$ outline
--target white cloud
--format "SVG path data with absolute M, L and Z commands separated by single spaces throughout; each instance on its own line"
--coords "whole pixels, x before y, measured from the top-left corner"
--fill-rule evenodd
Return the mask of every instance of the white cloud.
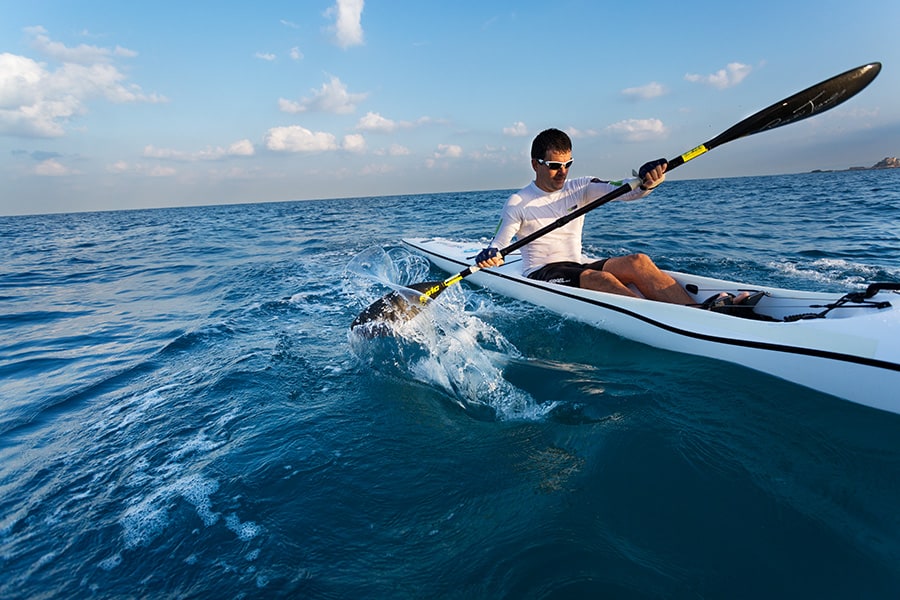
M 450 163 L 443 159 L 451 159 L 460 158 L 463 154 L 463 150 L 459 145 L 447 144 L 439 144 L 433 155 L 425 160 L 425 165 L 428 169 L 439 167 L 446 169 Z
M 298 102 L 285 99 L 279 99 L 279 107 L 282 112 L 293 114 L 315 111 L 339 114 L 346 114 L 355 111 L 356 105 L 367 97 L 367 93 L 350 94 L 338 77 L 332 76 L 329 82 L 323 84 L 318 90 L 314 89 L 312 97 L 302 99 Z
M 343 138 L 342 148 L 348 152 L 361 153 L 366 150 L 366 141 L 363 135 L 359 134 L 348 134 Z
M 245 139 L 234 143 L 225 148 L 220 146 L 216 147 L 208 147 L 203 150 L 195 152 L 186 152 L 172 149 L 158 148 L 150 144 L 144 148 L 143 156 L 149 158 L 191 162 L 189 161 L 220 160 L 229 157 L 251 156 L 255 154 L 254 146 L 249 140 Z
M 385 175 L 394 172 L 395 168 L 388 165 L 378 164 L 371 164 L 363 167 L 361 171 L 360 170 L 360 175 Z
M 656 82 L 652 82 L 643 86 L 629 88 L 623 89 L 621 93 L 627 97 L 638 99 L 650 99 L 662 96 L 668 93 L 668 89 L 663 85 Z
M 663 138 L 667 135 L 668 131 L 661 120 L 657 119 L 627 119 L 614 124 L 607 127 L 605 131 L 620 138 L 621 140 L 629 142 L 639 142 Z
M 392 144 L 388 149 L 388 154 L 391 156 L 406 156 L 410 154 L 410 150 L 406 147 L 399 144 Z
M 292 60 L 298 61 L 303 59 L 304 57 L 303 53 L 300 51 L 299 47 L 292 47 L 290 51 L 290 56 Z
M 459 145 L 447 144 L 439 144 L 434 154 L 435 158 L 458 158 L 462 156 L 463 150 Z
M 269 130 L 265 137 L 266 147 L 270 150 L 278 152 L 312 152 L 331 151 L 339 148 L 334 135 L 324 132 L 313 132 L 300 126 L 294 126 L 276 127 Z
M 395 143 L 387 148 L 379 148 L 372 153 L 379 156 L 407 156 L 411 154 L 410 148 Z
M 27 27 L 23 30 L 32 37 L 30 45 L 41 54 L 47 57 L 62 63 L 91 64 L 98 62 L 110 62 L 114 57 L 131 58 L 138 55 L 134 51 L 117 46 L 113 50 L 105 48 L 83 44 L 73 48 L 65 46 L 63 43 L 52 41 L 43 27 L 37 26 L 33 27 Z
M 189 160 L 190 154 L 185 152 L 172 149 L 158 148 L 152 145 L 146 145 L 143 151 L 143 156 L 150 158 L 180 160 Z
M 38 63 L 29 58 L 2 52 L 0 56 L 0 134 L 15 135 L 30 137 L 58 137 L 64 135 L 64 128 L 62 122 L 82 110 L 81 102 L 73 96 L 60 95 L 56 98 L 48 98 L 42 89 L 53 86 L 47 85 L 51 75 Z
M 176 175 L 177 171 L 173 167 L 157 166 L 152 166 L 144 173 L 147 175 L 153 177 L 170 177 Z
M 255 154 L 255 150 L 251 140 L 244 139 L 230 145 L 228 148 L 228 155 L 233 156 L 251 156 Z
M 360 119 L 356 126 L 357 130 L 386 133 L 390 133 L 394 131 L 398 128 L 398 123 L 373 112 L 369 112 Z
M 135 175 L 160 178 L 165 177 L 174 177 L 179 173 L 174 167 L 168 166 L 139 163 L 132 164 L 122 161 L 107 166 L 107 171 L 114 174 L 121 175 Z
M 408 129 L 440 122 L 428 117 L 422 117 L 414 121 L 397 121 L 384 117 L 377 113 L 370 111 L 357 122 L 356 129 L 360 131 L 367 131 L 375 133 L 392 133 L 401 129 Z
M 690 82 L 706 84 L 719 89 L 724 89 L 735 86 L 742 82 L 752 71 L 752 67 L 741 63 L 734 62 L 729 64 L 724 68 L 712 74 L 704 76 L 696 74 L 686 74 L 684 78 Z
M 516 122 L 510 127 L 503 128 L 504 135 L 516 137 L 522 137 L 528 135 L 528 128 L 523 121 Z
M 121 160 L 107 166 L 106 170 L 111 173 L 116 174 L 135 174 L 152 177 L 170 177 L 177 175 L 177 170 L 171 166 L 149 165 L 141 163 L 133 164 Z
M 599 135 L 597 131 L 592 129 L 583 130 L 570 127 L 565 130 L 568 135 L 573 139 L 594 137 Z
M 31 58 L 9 53 L 0 53 L 0 134 L 28 137 L 60 137 L 65 135 L 66 125 L 71 118 L 88 112 L 88 106 L 92 101 L 101 100 L 116 103 L 143 102 L 165 102 L 165 98 L 155 94 L 145 95 L 139 86 L 127 82 L 127 78 L 112 62 L 114 58 L 133 56 L 133 52 L 118 47 L 114 50 L 84 45 L 71 49 L 61 43 L 51 41 L 43 28 L 33 27 L 25 30 L 33 36 L 33 44 L 38 51 L 62 63 L 55 70 Z
M 66 64 L 51 75 L 48 84 L 56 87 L 60 94 L 70 93 L 85 99 L 99 97 L 114 103 L 145 102 L 157 103 L 166 101 L 166 99 L 155 94 L 147 95 L 142 92 L 139 87 L 133 84 L 127 86 L 123 84 L 126 78 L 119 70 L 112 65 L 99 63 L 92 65 Z
M 79 172 L 66 166 L 54 159 L 48 159 L 39 163 L 35 166 L 34 171 L 35 174 L 41 176 L 50 176 L 52 177 L 76 174 Z
M 364 0 L 337 0 L 334 6 L 326 11 L 325 16 L 329 18 L 335 18 L 335 24 L 329 29 L 334 33 L 337 44 L 344 48 L 363 44 L 363 32 L 361 24 L 361 17 L 364 6 Z
M 304 112 L 307 110 L 302 104 L 295 101 L 288 100 L 284 98 L 279 98 L 278 102 L 279 110 L 286 113 L 293 114 Z
M 257 52 L 254 55 L 254 57 L 265 61 L 272 62 L 276 60 L 276 55 L 271 53 Z

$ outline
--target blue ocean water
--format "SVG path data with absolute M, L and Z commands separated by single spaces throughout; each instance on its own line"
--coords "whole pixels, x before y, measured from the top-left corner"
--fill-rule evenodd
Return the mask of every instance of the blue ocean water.
M 489 238 L 508 190 L 284 203 L 0 218 L 4 255 L 0 275 L 0 597 L 7 598 L 832 598 L 896 598 L 900 579 L 900 416 L 841 401 L 734 365 L 648 348 L 462 283 L 442 295 L 417 338 L 401 342 L 356 339 L 347 328 L 357 313 L 389 290 L 385 283 L 441 279 L 444 275 L 401 247 L 402 237 Z M 593 255 L 646 251 L 663 267 L 732 279 L 810 290 L 853 291 L 872 281 L 900 281 L 900 170 L 670 182 L 644 201 L 606 205 L 588 216 L 585 241 Z

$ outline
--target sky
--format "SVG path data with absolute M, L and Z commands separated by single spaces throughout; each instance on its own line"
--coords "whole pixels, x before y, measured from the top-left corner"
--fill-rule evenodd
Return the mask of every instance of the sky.
M 531 140 L 539 131 L 553 126 L 569 132 L 574 144 L 572 176 L 625 177 L 649 159 L 675 157 L 710 139 L 752 113 L 820 81 L 874 60 L 884 63 L 882 73 L 867 89 L 841 106 L 811 119 L 723 145 L 670 173 L 669 180 L 768 175 L 872 165 L 888 156 L 900 156 L 900 2 L 811 0 L 747 3 L 565 0 L 512 2 L 399 0 L 270 0 L 265 2 L 0 0 L 0 215 L 7 215 L 415 194 L 521 188 L 534 178 L 528 158 Z

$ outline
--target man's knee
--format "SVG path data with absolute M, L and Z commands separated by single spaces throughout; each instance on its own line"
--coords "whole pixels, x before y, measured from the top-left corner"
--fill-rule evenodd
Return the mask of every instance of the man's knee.
M 643 253 L 636 253 L 627 256 L 628 262 L 636 269 L 642 270 L 648 267 L 653 267 L 655 266 L 651 258 L 647 255 Z
M 613 258 L 608 261 L 605 270 L 611 273 L 620 279 L 625 279 L 632 280 L 655 269 L 655 265 L 647 254 L 640 253 L 627 255 Z

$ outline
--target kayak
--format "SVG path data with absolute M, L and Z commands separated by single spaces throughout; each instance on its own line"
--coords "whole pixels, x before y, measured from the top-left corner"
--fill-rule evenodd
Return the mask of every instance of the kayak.
M 732 362 L 862 405 L 900 414 L 900 283 L 873 283 L 865 290 L 846 293 L 809 292 L 745 284 L 666 270 L 696 302 L 698 306 L 684 306 L 576 288 L 530 279 L 522 275 L 521 256 L 513 251 L 501 267 L 475 270 L 468 278 L 473 283 L 509 297 L 528 302 L 620 336 L 663 349 Z M 417 238 L 402 240 L 409 247 L 424 256 L 437 268 L 452 273 L 471 266 L 483 243 Z M 738 295 L 746 290 L 760 299 L 739 315 L 698 308 L 705 300 L 722 292 Z

